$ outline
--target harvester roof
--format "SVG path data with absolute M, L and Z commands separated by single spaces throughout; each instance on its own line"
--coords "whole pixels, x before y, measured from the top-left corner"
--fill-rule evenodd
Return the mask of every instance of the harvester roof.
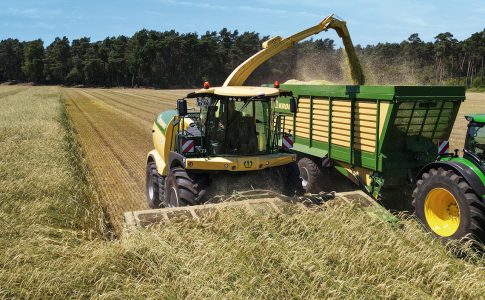
M 215 95 L 229 97 L 240 97 L 244 98 L 249 97 L 274 97 L 286 95 L 291 95 L 291 93 L 285 90 L 281 90 L 277 88 L 266 87 L 248 86 L 228 86 L 226 87 L 216 87 L 198 90 L 188 94 L 186 98 L 193 98 L 206 95 L 207 96 L 211 95 Z

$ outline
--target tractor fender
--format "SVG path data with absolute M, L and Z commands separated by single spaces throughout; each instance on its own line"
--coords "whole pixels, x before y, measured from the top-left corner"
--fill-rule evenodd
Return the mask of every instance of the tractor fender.
M 168 172 L 166 163 L 160 155 L 156 149 L 154 149 L 148 153 L 146 163 L 155 162 L 156 164 L 158 173 L 162 175 L 162 176 L 166 176 Z
M 182 155 L 176 152 L 170 151 L 168 157 L 168 165 L 169 169 L 171 169 L 175 167 L 182 167 L 184 170 L 185 168 L 185 164 L 184 159 L 186 158 Z
M 462 176 L 467 183 L 471 186 L 475 193 L 479 196 L 485 195 L 485 187 L 479 177 L 471 168 L 464 164 L 458 162 L 448 161 L 437 161 L 428 164 L 420 170 L 415 179 L 418 180 L 421 178 L 422 174 L 428 171 L 433 168 L 437 169 L 440 167 L 446 170 L 450 170 L 455 171 L 457 175 Z

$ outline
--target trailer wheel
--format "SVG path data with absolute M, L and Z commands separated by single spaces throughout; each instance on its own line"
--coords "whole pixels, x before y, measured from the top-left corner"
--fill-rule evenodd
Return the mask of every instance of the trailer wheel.
M 163 203 L 164 197 L 164 177 L 159 174 L 155 162 L 151 162 L 147 164 L 146 175 L 146 187 L 147 203 L 150 208 L 159 208 L 163 207 L 164 201 Z
M 485 241 L 485 205 L 479 198 L 465 180 L 453 171 L 439 168 L 437 169 L 430 169 L 427 173 L 423 173 L 422 178 L 417 181 L 417 185 L 413 193 L 413 204 L 417 218 L 424 224 L 425 228 L 431 232 L 436 236 L 446 240 L 466 238 L 471 238 L 480 241 Z
M 190 174 L 184 169 L 180 167 L 176 167 L 169 171 L 166 181 L 164 202 L 167 207 L 174 207 L 196 205 L 201 204 L 206 191 L 206 178 L 200 174 Z
M 319 190 L 318 182 L 321 177 L 321 173 L 320 169 L 316 163 L 307 157 L 303 157 L 298 162 L 298 166 L 300 174 L 302 181 L 302 185 L 306 193 L 317 193 L 321 190 Z

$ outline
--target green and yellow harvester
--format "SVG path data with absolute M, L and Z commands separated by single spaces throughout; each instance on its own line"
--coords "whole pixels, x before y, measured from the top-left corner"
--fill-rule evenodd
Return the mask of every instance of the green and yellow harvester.
M 177 206 L 201 204 L 211 199 L 210 188 L 227 187 L 227 183 L 211 185 L 217 178 L 228 183 L 240 178 L 251 186 L 270 188 L 267 178 L 272 178 L 276 189 L 289 195 L 327 191 L 354 190 L 358 188 L 387 207 L 402 210 L 414 210 L 417 217 L 432 234 L 443 239 L 472 238 L 485 241 L 485 116 L 468 115 L 468 130 L 462 157 L 448 150 L 448 140 L 460 106 L 465 99 L 465 89 L 461 87 L 427 86 L 366 86 L 364 76 L 352 44 L 345 22 L 330 16 L 317 25 L 284 39 L 276 36 L 263 44 L 263 49 L 238 66 L 220 88 L 207 87 L 186 96 L 195 99 L 199 111 L 187 112 L 187 101 L 183 99 L 178 101 L 178 110 L 164 112 L 157 117 L 153 129 L 154 150 L 149 153 L 147 161 L 147 199 L 150 207 Z M 353 85 L 328 85 L 286 84 L 261 87 L 243 87 L 244 83 L 253 71 L 270 58 L 305 38 L 333 28 L 343 40 Z M 148 212 L 128 216 L 140 223 L 140 216 L 145 216 L 145 224 L 158 219 Z M 158 213 L 165 216 L 167 212 L 162 209 Z

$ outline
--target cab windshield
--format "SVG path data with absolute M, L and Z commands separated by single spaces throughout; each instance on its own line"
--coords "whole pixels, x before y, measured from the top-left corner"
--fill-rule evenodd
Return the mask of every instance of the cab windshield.
M 270 99 L 265 98 L 257 99 L 237 99 L 225 97 L 218 99 L 211 99 L 205 102 L 206 105 L 201 107 L 201 125 L 204 129 L 208 151 L 209 155 L 254 155 L 265 154 L 269 152 L 269 141 L 270 131 L 268 122 L 270 113 Z
M 468 127 L 467 135 L 465 142 L 465 149 L 475 154 L 480 160 L 485 161 L 485 124 L 475 123 L 471 123 Z

